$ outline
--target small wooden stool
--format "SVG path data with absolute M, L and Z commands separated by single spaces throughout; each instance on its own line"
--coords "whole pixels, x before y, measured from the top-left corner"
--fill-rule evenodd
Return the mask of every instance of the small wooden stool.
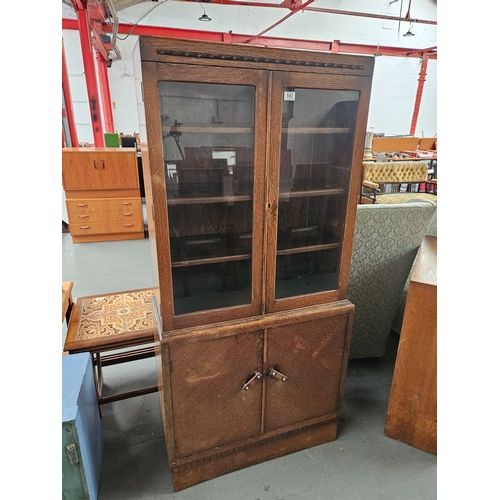
M 151 357 L 155 355 L 154 341 L 157 327 L 152 306 L 153 291 L 149 288 L 136 290 L 77 298 L 73 305 L 69 322 L 64 348 L 69 354 L 84 352 L 89 352 L 92 357 L 95 370 L 95 378 L 98 404 L 100 409 L 100 405 L 158 391 L 158 385 L 107 396 L 102 396 L 103 378 L 102 367 Z M 120 351 L 102 355 L 101 352 Z M 127 349 L 132 347 L 137 349 Z

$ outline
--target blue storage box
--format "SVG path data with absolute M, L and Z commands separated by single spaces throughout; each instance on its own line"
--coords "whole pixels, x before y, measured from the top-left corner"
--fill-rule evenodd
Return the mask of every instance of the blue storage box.
M 99 482 L 103 453 L 103 438 L 94 380 L 92 361 L 89 353 L 70 354 L 62 357 L 62 471 L 63 475 L 62 484 L 62 498 L 68 500 L 79 499 L 97 500 Z

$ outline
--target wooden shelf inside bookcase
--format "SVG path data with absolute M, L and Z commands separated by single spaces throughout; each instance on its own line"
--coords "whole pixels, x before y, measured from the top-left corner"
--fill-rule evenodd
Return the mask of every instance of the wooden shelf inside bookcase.
M 215 257 L 209 258 L 195 259 L 191 259 L 182 261 L 172 262 L 172 267 L 175 268 L 202 265 L 214 264 L 230 262 L 246 260 L 251 260 L 251 254 L 242 254 L 238 255 Z
M 228 127 L 206 126 L 182 126 L 172 131 L 172 127 L 162 127 L 163 133 L 184 134 L 201 134 L 205 133 L 218 134 L 246 134 L 255 132 L 253 127 Z M 282 133 L 297 134 L 324 134 L 341 133 L 343 134 L 352 132 L 350 128 L 328 127 L 292 127 L 288 128 L 282 128 Z

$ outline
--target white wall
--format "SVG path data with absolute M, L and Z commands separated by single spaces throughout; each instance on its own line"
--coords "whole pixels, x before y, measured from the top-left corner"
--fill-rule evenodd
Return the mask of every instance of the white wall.
M 373 127 L 375 132 L 383 132 L 387 135 L 394 135 L 409 134 L 414 109 L 421 63 L 419 58 L 383 56 L 376 57 L 368 121 L 368 126 Z M 437 132 L 437 97 L 436 60 L 429 60 L 415 133 L 416 136 L 433 137 Z
M 437 29 L 436 25 L 414 24 L 412 30 L 414 37 L 402 37 L 409 27 L 409 23 L 378 19 L 310 12 L 299 12 L 264 35 L 269 37 L 294 38 L 308 40 L 331 41 L 338 40 L 344 43 L 364 44 L 422 49 L 437 45 Z M 209 24 L 197 20 L 203 13 L 202 7 L 197 3 L 169 1 L 146 2 L 118 12 L 119 20 L 124 23 L 221 32 L 231 31 L 236 34 L 257 34 L 266 29 L 289 13 L 288 9 L 229 6 L 206 3 L 202 5 L 212 20 Z M 416 58 L 387 56 L 376 57 L 368 124 L 377 132 L 393 135 L 409 134 L 420 70 L 420 60 Z M 115 128 L 116 132 L 131 133 L 139 131 L 133 73 L 132 52 L 138 36 L 121 34 L 117 44 L 122 56 L 121 61 L 114 61 L 108 73 Z M 93 138 L 87 101 L 78 31 L 62 30 L 79 142 L 92 142 Z M 428 68 L 415 135 L 429 137 L 437 135 L 437 60 L 429 60 Z M 399 0 L 392 4 L 387 0 L 317 0 L 311 5 L 320 8 L 337 9 L 395 16 L 406 15 L 409 0 Z M 412 3 L 411 17 L 421 19 L 436 20 L 437 0 L 421 0 Z M 63 4 L 63 18 L 77 18 L 70 8 Z M 281 3 L 276 0 L 268 0 L 268 3 Z

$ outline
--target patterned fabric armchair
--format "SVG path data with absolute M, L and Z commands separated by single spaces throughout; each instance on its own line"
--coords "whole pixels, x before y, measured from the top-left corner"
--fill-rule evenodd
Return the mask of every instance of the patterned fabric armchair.
M 412 264 L 412 267 L 406 281 L 392 325 L 392 330 L 399 334 L 401 331 L 404 313 L 409 286 L 410 282 L 410 278 L 413 271 L 414 264 Z M 425 235 L 436 236 L 437 238 L 437 209 L 429 223 L 425 231 Z M 418 202 L 420 200 L 411 200 L 406 203 L 414 202 Z
M 350 353 L 350 359 L 377 357 L 384 356 L 393 321 L 405 287 L 411 268 L 428 226 L 437 209 L 436 203 L 426 201 L 413 203 L 358 205 L 357 210 L 348 292 L 347 297 L 355 306 L 354 319 Z

